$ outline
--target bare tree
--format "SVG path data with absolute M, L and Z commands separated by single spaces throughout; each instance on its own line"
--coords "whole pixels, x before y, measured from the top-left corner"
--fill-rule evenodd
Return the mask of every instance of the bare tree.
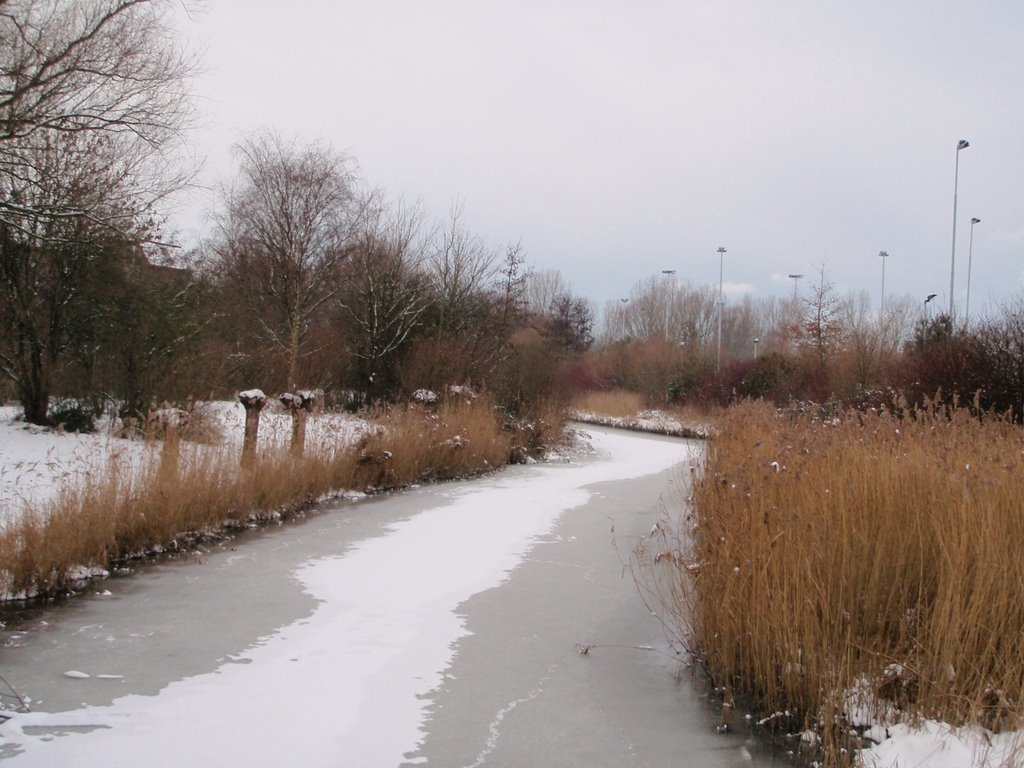
M 189 91 L 196 64 L 164 22 L 173 5 L 162 0 L 10 0 L 0 3 L 0 262 L 0 370 L 15 383 L 29 420 L 44 424 L 54 367 L 69 345 L 71 317 L 82 318 L 91 276 L 142 257 L 139 245 L 158 236 L 155 205 L 185 183 L 191 172 L 175 158 L 194 109 Z
M 16 226 L 22 223 L 13 217 L 29 215 L 38 217 L 109 216 L 115 209 L 86 200 L 55 199 L 42 202 L 20 195 L 24 180 L 39 174 L 34 165 L 41 147 L 60 142 L 65 152 L 80 152 L 84 164 L 96 141 L 58 141 L 54 135 L 103 136 L 113 145 L 122 165 L 131 168 L 117 187 L 125 204 L 149 203 L 180 185 L 189 174 L 170 156 L 179 148 L 194 111 L 190 89 L 197 62 L 180 44 L 165 22 L 171 3 L 156 0 L 7 0 L 0 5 L 0 215 Z
M 769 329 L 765 322 L 765 313 L 762 308 L 763 300 L 757 300 L 749 296 L 744 296 L 739 302 L 731 304 L 723 313 L 723 346 L 732 358 L 744 358 L 753 356 L 755 338 L 759 345 L 765 338 Z
M 621 330 L 624 336 L 635 339 L 668 338 L 673 344 L 694 347 L 708 342 L 715 315 L 715 303 L 714 292 L 707 286 L 694 286 L 686 281 L 667 280 L 658 276 L 652 276 L 637 283 L 632 289 L 627 302 L 620 302 L 619 312 L 615 313 L 613 321 Z
M 127 188 L 134 184 L 132 160 L 118 155 L 117 144 L 104 135 L 46 134 L 34 138 L 35 147 L 24 156 L 32 162 L 17 179 L 16 190 L 20 213 L 7 209 L 0 217 L 0 373 L 14 382 L 28 421 L 45 424 L 54 369 L 71 344 L 73 335 L 95 310 L 89 308 L 102 285 L 96 278 L 106 274 L 108 283 L 137 261 L 146 262 L 140 243 L 150 239 L 154 230 L 145 208 Z M 97 216 L 64 216 L 36 215 L 34 211 L 72 207 L 101 213 Z
M 998 308 L 994 316 L 988 318 L 974 335 L 976 345 L 980 350 L 985 367 L 983 392 L 979 393 L 984 406 L 1010 415 L 1013 420 L 1019 423 L 1024 419 L 1024 294 L 1019 292 L 1016 296 Z
M 401 205 L 394 210 L 376 212 L 356 241 L 346 264 L 344 286 L 336 301 L 350 323 L 355 357 L 359 360 L 363 378 L 373 396 L 384 394 L 395 384 L 396 358 L 413 340 L 423 324 L 430 297 L 422 266 L 425 251 L 421 211 Z
M 882 350 L 882 326 L 878 319 L 871 311 L 869 294 L 865 291 L 851 293 L 840 302 L 838 314 L 839 322 L 843 328 L 853 385 L 856 389 L 848 394 L 855 394 L 856 390 L 865 388 L 873 384 L 879 373 Z
M 308 330 L 315 316 L 339 292 L 339 267 L 352 245 L 369 203 L 358 194 L 352 159 L 318 143 L 301 146 L 265 129 L 255 133 L 235 147 L 240 161 L 240 179 L 226 194 L 225 208 L 219 220 L 216 250 L 226 269 L 227 278 L 246 300 L 251 324 L 283 357 L 287 388 L 298 384 L 300 362 Z
M 499 270 L 497 290 L 500 306 L 499 320 L 503 329 L 502 336 L 511 332 L 513 326 L 521 320 L 524 312 L 529 310 L 528 287 L 533 275 L 527 266 L 525 253 L 521 242 L 507 244 L 504 260 Z
M 776 352 L 790 352 L 793 334 L 797 324 L 793 319 L 794 303 L 791 299 L 774 296 L 766 296 L 758 299 L 755 303 L 755 310 L 757 317 L 756 325 L 760 330 L 760 350 L 765 353 Z
M 913 336 L 914 324 L 921 310 L 921 304 L 915 297 L 907 295 L 893 295 L 887 297 L 883 315 L 881 319 L 882 341 L 882 350 L 885 355 L 890 356 L 895 355 Z
M 844 328 L 841 322 L 840 311 L 841 302 L 835 291 L 834 284 L 828 279 L 826 266 L 823 262 L 818 268 L 819 278 L 817 284 L 812 285 L 809 295 L 804 300 L 803 329 L 803 338 L 806 345 L 813 349 L 817 356 L 819 366 L 824 367 L 830 354 L 839 347 L 843 339 Z
M 464 330 L 473 313 L 473 305 L 485 291 L 497 274 L 498 270 L 497 257 L 493 250 L 488 248 L 479 236 L 471 234 L 463 224 L 464 212 L 462 205 L 458 203 L 452 206 L 448 219 L 440 226 L 435 235 L 435 244 L 428 261 L 430 277 L 440 308 L 438 332 Z
M 550 312 L 557 297 L 571 292 L 571 288 L 558 269 L 546 269 L 531 273 L 526 282 L 525 298 L 528 310 L 536 314 L 545 314 Z

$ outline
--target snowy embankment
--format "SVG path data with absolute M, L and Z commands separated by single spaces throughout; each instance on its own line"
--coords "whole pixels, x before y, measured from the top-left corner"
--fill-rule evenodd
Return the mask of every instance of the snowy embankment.
M 641 432 L 697 439 L 706 439 L 712 434 L 712 428 L 705 424 L 684 424 L 677 419 L 661 411 L 655 410 L 644 410 L 631 417 L 613 417 L 582 410 L 573 410 L 568 414 L 571 420 L 583 423 L 607 426 Z
M 161 448 L 161 442 L 122 438 L 107 422 L 100 422 L 94 434 L 72 434 L 24 423 L 18 419 L 22 409 L 11 406 L 0 406 L 0 525 L 12 520 L 29 506 L 38 507 L 57 497 L 62 489 L 70 489 L 116 465 L 123 471 L 141 471 Z M 184 442 L 181 452 L 226 451 L 240 455 L 244 430 L 244 408 L 238 402 L 213 402 L 197 405 L 196 409 L 215 439 L 209 444 Z M 365 432 L 366 422 L 346 414 L 324 413 L 311 417 L 307 427 L 307 446 L 312 450 L 331 444 L 350 444 Z M 270 406 L 261 416 L 259 451 L 287 448 L 291 437 L 291 416 L 285 411 Z
M 863 763 L 868 768 L 1018 768 L 1024 765 L 1022 734 L 1018 731 L 995 734 L 983 728 L 966 726 L 957 728 L 930 720 L 925 720 L 915 726 L 900 724 L 886 728 L 876 726 L 875 730 L 882 729 L 882 740 L 877 746 L 863 753 Z

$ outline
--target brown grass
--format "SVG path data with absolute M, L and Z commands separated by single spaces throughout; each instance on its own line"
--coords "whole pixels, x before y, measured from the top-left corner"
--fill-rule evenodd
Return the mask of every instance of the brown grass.
M 0 532 L 0 569 L 6 594 L 55 594 L 69 587 L 75 566 L 102 566 L 148 552 L 179 546 L 199 535 L 298 510 L 341 491 L 395 488 L 417 482 L 462 477 L 496 468 L 521 455 L 522 434 L 536 437 L 536 430 L 510 430 L 490 401 L 482 397 L 474 402 L 452 401 L 429 410 L 413 406 L 377 413 L 367 434 L 357 441 L 327 434 L 309 443 L 304 459 L 295 459 L 286 448 L 260 456 L 251 471 L 240 470 L 238 450 L 223 448 L 176 452 L 174 430 L 167 430 L 162 451 L 153 451 L 145 467 L 135 471 L 114 461 L 104 475 L 67 490 L 49 504 L 30 510 Z
M 842 696 L 860 682 L 890 714 L 928 717 L 952 723 L 977 722 L 995 731 L 1019 725 L 1024 697 L 1024 431 L 999 419 L 977 420 L 963 410 L 950 414 L 922 411 L 902 420 L 883 412 L 824 421 L 806 417 L 780 417 L 767 407 L 749 404 L 733 408 L 720 422 L 721 433 L 710 443 L 705 471 L 695 484 L 693 516 L 660 542 L 652 542 L 647 561 L 671 566 L 657 585 L 695 654 L 727 698 L 736 697 L 765 712 L 788 710 L 797 716 L 790 726 L 820 728 L 829 764 L 846 762 Z
M 581 393 L 573 398 L 572 408 L 576 410 L 613 418 L 629 418 L 635 416 L 644 406 L 644 397 L 638 393 L 618 389 L 606 391 L 590 391 Z

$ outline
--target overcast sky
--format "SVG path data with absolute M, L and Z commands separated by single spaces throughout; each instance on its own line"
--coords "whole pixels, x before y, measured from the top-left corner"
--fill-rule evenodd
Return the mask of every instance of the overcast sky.
M 396 198 L 419 199 L 430 216 L 444 217 L 454 200 L 464 201 L 468 225 L 496 248 L 520 239 L 535 269 L 557 268 L 579 293 L 598 303 L 627 295 L 634 282 L 669 268 L 694 283 L 718 283 L 718 246 L 725 246 L 725 279 L 730 296 L 792 292 L 791 272 L 812 276 L 823 261 L 840 291 L 867 289 L 877 306 L 886 250 L 886 294 L 937 295 L 945 307 L 949 296 L 956 144 L 963 137 L 972 145 L 960 153 L 955 297 L 961 313 L 966 289 L 971 216 L 975 218 L 971 301 L 973 313 L 1014 296 L 1024 284 L 1024 8 L 1020 0 L 997 2 L 788 0 L 781 2 L 623 0 L 293 0 L 212 0 L 184 25 L 203 48 L 206 73 L 199 83 L 204 128 L 195 135 L 207 182 L 230 175 L 229 146 L 247 131 L 266 125 L 303 140 L 321 139 L 355 156 L 365 181 Z M 197 195 L 180 219 L 187 241 L 208 202 Z

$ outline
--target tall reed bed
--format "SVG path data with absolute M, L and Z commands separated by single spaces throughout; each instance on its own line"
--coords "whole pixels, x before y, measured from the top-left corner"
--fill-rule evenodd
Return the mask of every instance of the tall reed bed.
M 53 594 L 66 588 L 83 566 L 105 566 L 122 558 L 178 545 L 196 535 L 298 510 L 340 491 L 394 488 L 423 481 L 466 476 L 504 465 L 516 455 L 522 430 L 511 430 L 489 400 L 480 398 L 471 402 L 454 400 L 431 409 L 417 407 L 397 408 L 374 415 L 359 438 L 318 429 L 301 460 L 284 447 L 262 453 L 254 466 L 244 471 L 239 465 L 239 449 L 221 446 L 179 451 L 170 450 L 173 434 L 154 447 L 141 468 L 112 460 L 107 469 L 68 489 L 49 503 L 29 509 L 0 531 L 0 585 L 7 594 Z
M 1018 727 L 1024 698 L 1024 431 L 998 418 L 972 418 L 965 410 L 950 413 L 921 410 L 900 418 L 888 413 L 848 414 L 832 419 L 780 415 L 765 406 L 746 404 L 731 409 L 720 422 L 721 432 L 710 443 L 704 472 L 696 479 L 690 517 L 676 539 L 655 544 L 649 560 L 671 565 L 671 579 L 661 573 L 661 587 L 694 652 L 722 691 L 767 713 L 787 711 L 796 718 L 787 725 L 820 729 L 829 763 L 844 763 L 855 709 L 868 707 L 873 718 L 928 717 L 952 723 L 977 722 L 993 730 Z

